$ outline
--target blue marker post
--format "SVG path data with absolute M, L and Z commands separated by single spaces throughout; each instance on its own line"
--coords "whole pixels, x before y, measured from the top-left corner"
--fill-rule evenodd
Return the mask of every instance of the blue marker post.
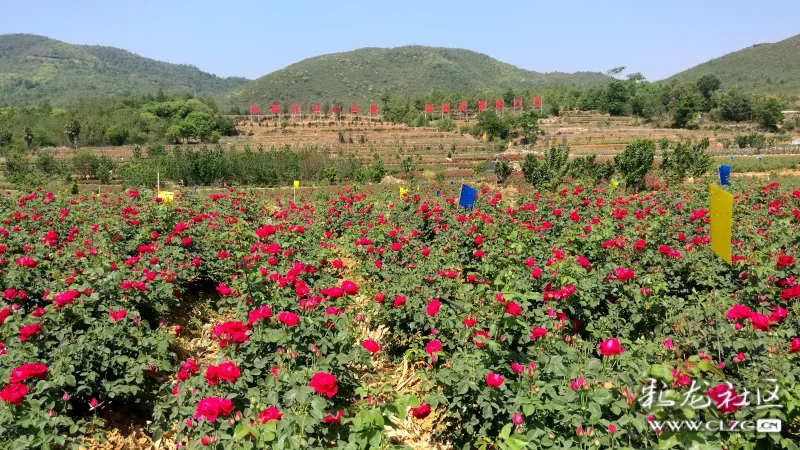
M 459 206 L 472 211 L 474 206 L 474 203 L 477 197 L 477 192 L 474 188 L 462 183 L 459 198 Z
M 730 186 L 730 180 L 731 166 L 723 165 L 722 164 L 719 168 L 720 182 L 721 185 L 726 186 Z
M 440 190 L 437 190 L 436 192 L 436 196 L 440 196 Z
M 733 159 L 733 156 L 729 156 L 729 160 L 732 161 L 733 161 L 734 157 Z

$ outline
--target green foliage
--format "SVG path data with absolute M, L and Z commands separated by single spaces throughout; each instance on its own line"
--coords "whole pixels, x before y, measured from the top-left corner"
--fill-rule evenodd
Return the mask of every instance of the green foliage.
M 734 89 L 722 95 L 719 102 L 719 106 L 721 117 L 725 120 L 737 122 L 748 120 L 751 115 L 751 103 L 749 97 L 740 89 Z
M 494 170 L 497 181 L 500 184 L 504 184 L 513 171 L 507 160 L 504 159 L 499 161 L 495 165 L 495 170 Z
M 36 167 L 43 173 L 47 175 L 56 175 L 62 172 L 62 168 L 60 164 L 54 157 L 52 154 L 45 152 L 41 152 L 37 155 L 36 162 Z
M 449 132 L 454 130 L 456 125 L 455 126 L 455 121 L 449 118 L 444 118 L 436 121 L 436 127 L 438 131 L 443 132 Z
M 279 103 L 297 102 L 306 105 L 323 100 L 362 105 L 383 101 L 385 105 L 381 112 L 388 121 L 409 123 L 405 120 L 397 120 L 389 104 L 385 101 L 386 97 L 407 97 L 436 92 L 475 92 L 498 91 L 497 98 L 502 98 L 508 87 L 513 86 L 518 97 L 521 90 L 539 88 L 550 85 L 575 86 L 597 85 L 609 79 L 600 73 L 586 72 L 571 74 L 553 72 L 545 74 L 523 70 L 480 53 L 461 49 L 418 46 L 406 46 L 393 48 L 365 48 L 353 51 L 309 58 L 264 76 L 232 92 L 224 99 L 224 103 L 244 108 L 258 99 L 268 98 Z M 421 111 L 423 105 L 416 105 L 416 110 Z
M 485 136 L 490 142 L 497 138 L 498 139 L 504 140 L 509 136 L 510 128 L 508 121 L 501 118 L 493 111 L 483 111 L 478 116 L 477 122 L 472 129 L 472 133 L 477 137 L 481 137 Z
M 712 74 L 721 81 L 721 89 L 726 90 L 740 88 L 749 93 L 774 93 L 795 94 L 800 91 L 800 65 L 796 57 L 797 47 L 800 42 L 800 34 L 776 43 L 754 45 L 719 57 L 672 76 L 664 81 L 691 81 L 696 80 L 705 75 Z
M 784 115 L 782 112 L 782 103 L 776 98 L 770 97 L 760 101 L 755 108 L 755 115 L 760 124 L 766 129 L 771 130 L 776 130 L 778 126 L 784 119 Z
M 651 140 L 635 140 L 628 144 L 623 152 L 614 156 L 614 163 L 616 170 L 620 172 L 629 188 L 638 190 L 644 186 L 645 177 L 652 167 L 655 153 L 655 142 Z
M 704 175 L 712 169 L 714 162 L 713 158 L 708 151 L 709 143 L 708 138 L 705 138 L 696 144 L 689 142 L 676 143 L 671 150 L 667 150 L 663 152 L 663 157 L 660 169 L 667 179 L 674 182 L 682 182 L 687 176 L 696 178 Z
M 564 175 L 579 179 L 584 179 L 599 183 L 600 182 L 611 179 L 614 173 L 614 167 L 609 160 L 604 164 L 597 162 L 595 153 L 584 156 L 577 157 L 567 162 L 564 171 Z
M 0 54 L 4 58 L 0 70 L 0 99 L 7 105 L 21 106 L 34 104 L 46 99 L 57 105 L 71 106 L 87 100 L 96 100 L 111 96 L 132 96 L 150 94 L 154 91 L 154 86 L 170 94 L 188 93 L 195 95 L 222 93 L 244 85 L 248 80 L 236 77 L 220 78 L 188 65 L 171 64 L 142 57 L 121 49 L 109 47 L 69 44 L 41 36 L 26 34 L 0 34 Z
M 711 106 L 711 102 L 712 94 L 718 90 L 721 85 L 721 81 L 715 75 L 711 74 L 706 74 L 699 78 L 696 82 L 697 87 L 701 95 L 704 97 L 706 105 L 706 111 L 710 110 Z
M 76 120 L 72 118 L 67 124 L 64 129 L 64 133 L 66 134 L 69 141 L 73 147 L 78 148 L 78 141 L 81 129 L 80 123 Z
M 76 146 L 79 136 L 81 146 L 140 144 L 148 142 L 174 142 L 182 138 L 211 140 L 214 130 L 221 136 L 235 134 L 235 122 L 228 118 L 213 117 L 211 108 L 200 100 L 188 98 L 168 99 L 158 102 L 146 97 L 119 100 L 108 98 L 103 100 L 80 102 L 69 108 L 67 114 L 52 115 L 52 107 L 47 105 L 25 108 L 7 108 L 5 114 L 0 115 L 0 129 L 7 129 L 12 136 L 19 136 L 22 140 L 19 145 L 24 144 L 26 135 L 28 147 L 63 146 Z
M 765 134 L 755 133 L 751 133 L 748 135 L 739 135 L 734 137 L 734 143 L 740 148 L 752 148 L 760 150 L 766 148 L 767 140 Z

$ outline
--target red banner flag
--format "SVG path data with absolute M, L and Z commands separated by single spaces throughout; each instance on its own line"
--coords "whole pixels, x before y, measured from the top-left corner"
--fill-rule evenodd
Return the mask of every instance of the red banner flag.
M 441 107 L 441 112 L 444 113 L 449 113 L 450 111 L 450 105 L 448 104 L 442 104 Z
M 371 105 L 370 106 L 370 113 L 373 114 L 378 114 L 378 106 L 377 104 L 373 104 Z
M 278 104 L 275 104 L 271 105 L 271 112 L 273 115 L 277 115 L 280 114 L 280 107 Z
M 468 111 L 467 110 L 467 102 L 460 102 L 458 106 L 458 110 L 464 112 Z
M 341 108 L 339 105 L 335 105 L 335 103 L 332 108 L 332 112 L 335 114 L 339 114 L 341 112 Z
M 295 115 L 299 115 L 300 113 L 300 108 L 299 104 L 295 104 L 291 105 L 291 114 Z
M 486 101 L 479 101 L 478 105 L 478 109 L 481 111 L 487 110 L 486 109 Z
M 496 109 L 502 109 L 504 105 L 503 101 L 502 99 L 498 99 L 497 101 L 496 99 L 495 105 Z
M 533 106 L 536 107 L 541 107 L 542 101 L 541 97 L 534 97 L 533 102 Z
M 428 113 L 433 113 L 433 104 L 426 104 L 425 107 L 425 112 Z
M 317 114 L 321 113 L 320 112 L 320 105 L 318 104 L 313 104 L 312 107 L 312 113 Z
M 522 99 L 520 98 L 515 98 L 513 103 L 513 107 L 516 108 L 522 107 Z
M 259 113 L 259 108 L 257 105 L 253 104 L 254 105 L 250 105 L 250 113 L 254 115 L 258 115 Z
M 352 105 L 350 109 L 351 113 L 354 114 L 358 114 L 359 112 L 359 106 L 357 105 Z

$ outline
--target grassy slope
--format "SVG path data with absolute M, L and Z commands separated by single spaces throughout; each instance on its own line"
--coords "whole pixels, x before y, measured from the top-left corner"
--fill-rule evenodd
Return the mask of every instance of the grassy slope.
M 142 57 L 121 49 L 111 47 L 75 45 L 35 35 L 23 34 L 0 35 L 0 104 L 13 105 L 33 104 L 46 100 L 59 105 L 69 105 L 86 98 L 94 99 L 110 95 L 124 95 L 153 93 L 160 88 L 169 93 L 189 92 L 195 95 L 213 94 L 230 90 L 247 82 L 244 78 L 222 78 L 203 72 L 192 66 L 167 63 Z
M 295 102 L 303 103 L 322 102 L 362 103 L 379 101 L 385 95 L 399 96 L 421 94 L 437 91 L 467 91 L 471 92 L 511 88 L 527 89 L 556 84 L 584 86 L 605 83 L 609 78 L 600 73 L 584 72 L 570 74 L 557 72 L 545 74 L 524 70 L 476 52 L 460 49 L 416 46 L 392 48 L 365 48 L 349 52 L 330 54 L 309 58 L 264 76 L 235 90 L 224 99 L 223 103 L 241 106 L 254 102 L 260 104 Z
M 800 93 L 800 34 L 779 42 L 770 44 L 758 44 L 717 58 L 672 76 L 667 81 L 674 79 L 681 80 L 694 80 L 706 74 L 713 74 L 720 78 L 723 89 L 740 88 L 748 92 L 757 93 L 785 93 L 796 94 Z

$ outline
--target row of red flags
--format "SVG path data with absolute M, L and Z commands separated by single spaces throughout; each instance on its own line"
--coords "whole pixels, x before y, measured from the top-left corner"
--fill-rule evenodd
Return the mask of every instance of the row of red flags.
M 280 105 L 274 104 L 270 106 L 270 113 L 274 115 L 280 114 Z M 301 114 L 300 104 L 293 104 L 291 107 L 291 114 Z M 440 107 L 440 113 L 450 113 L 450 104 L 443 103 Z M 534 97 L 532 101 L 534 109 L 541 107 L 541 97 Z M 260 114 L 259 106 L 254 104 L 250 106 L 250 113 L 254 115 Z M 513 101 L 513 108 L 522 108 L 522 98 L 515 98 Z M 495 109 L 499 110 L 504 108 L 504 102 L 501 98 L 495 101 Z M 311 108 L 312 114 L 321 114 L 321 109 L 319 104 L 314 104 Z M 463 112 L 467 112 L 467 102 L 460 102 L 458 105 L 458 111 Z M 487 101 L 481 100 L 478 104 L 479 111 L 483 111 L 487 109 Z M 341 113 L 341 105 L 332 105 L 332 113 L 337 115 Z M 425 104 L 425 113 L 434 113 L 434 104 Z M 378 104 L 370 104 L 370 114 L 378 114 Z M 353 114 L 359 114 L 360 109 L 358 105 L 352 105 L 349 111 Z

